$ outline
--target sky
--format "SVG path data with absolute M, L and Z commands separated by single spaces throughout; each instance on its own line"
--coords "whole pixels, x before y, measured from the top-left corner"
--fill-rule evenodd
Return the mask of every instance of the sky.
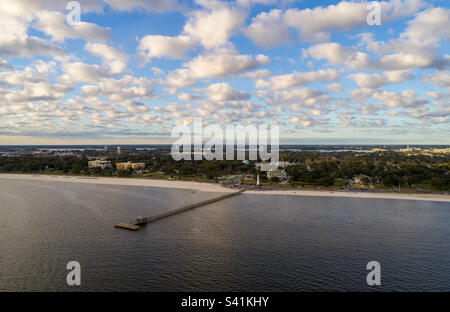
M 191 126 L 195 117 L 202 117 L 204 125 L 279 125 L 281 144 L 450 144 L 450 1 L 388 0 L 379 2 L 379 26 L 376 22 L 377 7 L 368 8 L 365 1 L 259 0 L 218 1 L 214 0 L 78 0 L 81 11 L 77 21 L 76 7 L 60 0 L 5 0 L 0 2 L 0 145 L 93 144 L 152 144 L 173 142 L 170 133 L 175 125 Z

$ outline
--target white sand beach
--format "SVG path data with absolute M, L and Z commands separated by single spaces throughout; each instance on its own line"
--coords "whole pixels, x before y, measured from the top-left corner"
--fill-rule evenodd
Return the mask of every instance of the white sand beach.
M 450 202 L 450 195 L 438 194 L 407 193 L 383 193 L 355 192 L 316 190 L 296 190 L 271 190 L 263 191 L 251 190 L 244 192 L 247 194 L 257 194 L 280 195 L 308 196 L 336 197 L 368 198 L 389 199 L 418 200 L 446 202 Z
M 101 184 L 106 185 L 144 186 L 151 187 L 168 188 L 198 190 L 204 192 L 221 192 L 225 193 L 234 192 L 234 190 L 223 187 L 221 185 L 212 183 L 205 183 L 185 181 L 177 181 L 163 180 L 139 178 L 97 177 L 73 176 L 51 175 L 25 174 L 0 174 L 0 179 L 14 179 L 34 181 L 70 182 L 75 183 Z
M 0 180 L 11 179 L 34 181 L 45 181 L 75 183 L 85 183 L 92 184 L 115 185 L 140 186 L 152 187 L 182 189 L 196 190 L 204 192 L 211 192 L 226 193 L 235 192 L 236 190 L 227 188 L 219 184 L 184 181 L 175 181 L 139 178 L 96 177 L 69 176 L 51 175 L 25 174 L 0 174 Z M 245 194 L 285 195 L 296 196 L 311 196 L 334 197 L 372 198 L 387 199 L 420 200 L 429 201 L 450 202 L 450 195 L 440 194 L 404 193 L 393 193 L 389 192 L 383 193 L 355 192 L 335 191 L 303 190 L 293 189 L 291 190 L 247 190 Z

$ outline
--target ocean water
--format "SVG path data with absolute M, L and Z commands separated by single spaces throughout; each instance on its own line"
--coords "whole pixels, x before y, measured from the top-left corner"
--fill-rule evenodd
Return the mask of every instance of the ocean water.
M 198 191 L 157 188 L 5 179 L 0 177 L 0 291 L 450 291 L 450 203 L 406 200 L 288 196 L 256 194 L 245 194 L 164 219 L 148 225 L 136 232 L 113 228 L 115 222 L 129 222 L 138 216 L 147 216 L 220 195 Z M 366 284 L 368 261 L 378 261 L 381 266 L 381 286 L 373 287 Z M 68 261 L 78 261 L 81 266 L 81 286 L 68 286 L 66 281 Z

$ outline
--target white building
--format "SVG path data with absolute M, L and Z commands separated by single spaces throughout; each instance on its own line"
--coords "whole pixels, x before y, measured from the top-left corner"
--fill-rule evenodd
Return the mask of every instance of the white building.
M 88 167 L 89 169 L 94 168 L 101 167 L 103 171 L 106 168 L 112 168 L 112 165 L 110 161 L 100 160 L 91 160 L 93 161 L 88 161 Z
M 281 170 L 277 169 L 275 170 L 271 170 L 267 172 L 267 177 L 269 180 L 275 177 L 276 178 L 278 178 L 280 180 L 285 180 L 287 178 L 287 174 L 286 174 L 285 170 Z
M 353 177 L 353 184 L 358 185 L 364 185 L 370 183 L 370 177 L 366 175 L 362 174 L 358 175 Z

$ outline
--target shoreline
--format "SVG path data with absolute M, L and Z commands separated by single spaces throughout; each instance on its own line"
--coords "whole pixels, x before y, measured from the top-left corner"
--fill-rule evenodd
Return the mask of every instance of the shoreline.
M 84 183 L 91 184 L 114 185 L 156 187 L 163 188 L 197 190 L 203 192 L 232 193 L 237 189 L 231 189 L 219 184 L 202 182 L 160 180 L 154 179 L 121 178 L 113 177 L 91 177 L 75 176 L 53 175 L 25 174 L 6 174 L 0 174 L 0 180 L 17 180 L 38 181 Z M 297 196 L 328 197 L 351 198 L 361 198 L 415 200 L 429 201 L 450 202 L 450 196 L 443 194 L 398 193 L 377 193 L 351 192 L 320 190 L 303 190 L 299 189 L 281 190 L 259 190 L 247 189 L 244 194 L 282 195 Z

